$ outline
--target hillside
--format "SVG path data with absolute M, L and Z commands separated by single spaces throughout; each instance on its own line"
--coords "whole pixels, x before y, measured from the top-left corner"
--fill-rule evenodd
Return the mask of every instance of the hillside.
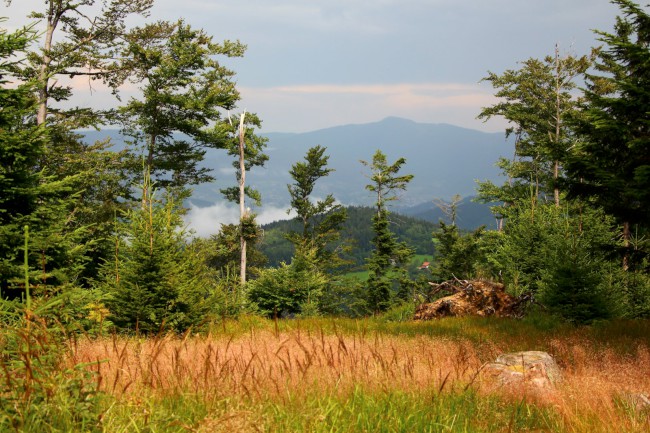
M 371 219 L 374 212 L 372 207 L 347 207 L 348 218 L 342 231 L 341 239 L 350 242 L 353 248 L 346 257 L 353 262 L 355 266 L 361 266 L 370 255 L 372 236 Z M 415 248 L 417 254 L 432 255 L 433 251 L 432 233 L 438 226 L 437 224 L 408 216 L 392 213 L 391 218 L 392 223 L 391 228 L 400 241 L 406 242 L 410 246 Z M 293 246 L 286 240 L 284 235 L 290 231 L 299 231 L 301 227 L 298 221 L 292 220 L 290 221 L 277 221 L 263 226 L 264 238 L 261 248 L 264 253 L 269 259 L 269 265 L 276 266 L 283 261 L 289 263 L 293 253 Z

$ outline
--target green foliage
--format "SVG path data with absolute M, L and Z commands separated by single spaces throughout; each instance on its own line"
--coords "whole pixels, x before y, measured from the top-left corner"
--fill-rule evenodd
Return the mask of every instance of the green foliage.
M 265 163 L 268 159 L 268 155 L 263 152 L 267 144 L 268 138 L 254 134 L 254 127 L 261 127 L 261 120 L 255 114 L 249 113 L 243 113 L 241 119 L 243 123 L 239 125 L 232 123 L 225 123 L 221 126 L 224 130 L 229 138 L 225 143 L 228 155 L 238 157 L 232 164 L 236 171 L 236 177 L 238 184 L 242 182 L 242 166 L 245 171 L 249 171 L 254 167 L 263 167 Z M 235 186 L 219 190 L 229 202 L 240 203 L 240 186 Z M 261 206 L 261 197 L 259 192 L 248 185 L 244 185 L 244 195 L 254 200 L 257 206 Z M 243 148 L 240 148 L 242 135 L 243 133 Z
M 20 278 L 22 258 L 19 253 L 20 247 L 23 243 L 23 226 L 29 222 L 29 216 L 38 209 L 40 186 L 43 176 L 33 170 L 44 150 L 47 140 L 45 129 L 29 124 L 29 118 L 34 115 L 36 101 L 33 96 L 34 84 L 23 83 L 14 88 L 8 86 L 15 66 L 11 61 L 12 57 L 25 51 L 35 35 L 26 28 L 13 33 L 0 32 L 0 118 L 0 211 L 0 297 L 6 296 L 10 285 L 15 285 Z
M 372 254 L 367 263 L 369 274 L 367 282 L 367 309 L 375 314 L 386 310 L 391 305 L 394 291 L 402 299 L 406 299 L 411 291 L 406 268 L 415 251 L 402 242 L 398 242 L 395 236 L 390 229 L 389 213 L 386 207 L 389 202 L 397 199 L 396 193 L 400 190 L 405 190 L 407 185 L 412 179 L 413 175 L 397 175 L 405 161 L 403 157 L 389 165 L 384 154 L 377 150 L 371 163 L 364 161 L 360 162 L 371 169 L 370 179 L 373 183 L 366 185 L 366 189 L 376 194 L 376 206 L 377 212 L 372 217 L 372 227 L 374 235 L 372 241 L 373 249 Z
M 373 216 L 372 226 L 375 234 L 373 241 L 373 252 L 367 263 L 369 274 L 367 282 L 367 301 L 369 310 L 375 313 L 384 311 L 392 304 L 394 295 L 398 294 L 400 299 L 406 300 L 411 291 L 406 267 L 415 252 L 403 242 L 398 242 L 389 227 L 389 213 L 383 209 L 381 212 Z
M 214 312 L 220 317 L 227 316 L 238 316 L 246 307 L 246 301 L 245 294 L 240 281 L 240 266 L 241 248 L 240 235 L 242 226 L 238 224 L 222 224 L 220 232 L 207 239 L 195 238 L 192 243 L 192 247 L 197 249 L 197 253 L 204 264 L 209 270 L 211 275 L 210 280 L 217 285 L 215 293 L 218 294 Z M 244 226 L 245 230 L 247 265 L 247 273 L 255 278 L 267 262 L 265 255 L 259 250 L 259 244 L 262 237 L 262 231 L 253 218 Z
M 372 227 L 369 223 L 376 211 L 373 207 L 349 206 L 345 208 L 347 217 L 341 228 L 340 238 L 348 244 L 349 248 L 344 248 L 341 243 L 334 243 L 331 248 L 340 250 L 341 256 L 349 265 L 345 268 L 354 269 L 365 268 L 366 258 L 371 255 L 373 234 Z M 416 218 L 395 213 L 391 213 L 391 229 L 400 242 L 404 242 L 415 249 L 417 254 L 431 256 L 433 252 L 433 245 L 431 241 L 431 232 L 437 227 L 434 223 Z M 294 252 L 291 242 L 285 238 L 285 234 L 290 232 L 299 233 L 301 229 L 300 222 L 294 219 L 273 222 L 262 226 L 264 236 L 260 247 L 262 251 L 269 259 L 269 265 L 276 266 L 282 261 L 289 262 Z
M 146 333 L 154 333 L 164 329 L 185 330 L 190 326 L 199 324 L 214 300 L 206 266 L 194 248 L 188 248 L 178 205 L 172 196 L 168 195 L 161 201 L 149 194 L 149 184 L 144 185 L 145 206 L 131 211 L 125 217 L 125 221 L 120 225 L 116 239 L 116 252 L 114 260 L 106 263 L 103 268 L 103 279 L 99 285 L 109 296 L 106 303 L 111 313 L 110 319 L 118 329 L 136 330 Z
M 298 314 L 311 315 L 319 314 L 319 306 L 323 292 L 329 279 L 313 265 L 316 253 L 313 249 L 304 255 L 297 255 L 289 265 L 283 263 L 277 268 L 266 269 L 260 272 L 259 277 L 248 284 L 248 296 L 250 301 L 256 304 L 262 313 L 270 317 L 286 317 Z
M 637 257 L 631 257 L 633 247 L 630 243 L 632 226 L 636 225 L 647 234 L 650 218 L 650 163 L 648 156 L 650 145 L 650 76 L 650 16 L 646 9 L 628 0 L 614 0 L 621 10 L 622 16 L 617 17 L 613 33 L 597 32 L 604 45 L 599 51 L 594 73 L 586 74 L 587 87 L 580 115 L 576 117 L 575 126 L 580 140 L 567 165 L 569 189 L 572 195 L 586 199 L 613 215 L 624 227 L 623 235 L 626 242 L 624 254 L 624 266 L 634 268 L 643 258 L 649 251 L 637 252 Z
M 207 148 L 225 148 L 228 143 L 228 128 L 221 118 L 221 110 L 233 109 L 239 97 L 232 81 L 233 72 L 219 64 L 214 56 L 221 55 L 232 57 L 242 56 L 245 47 L 237 42 L 214 43 L 202 30 L 194 30 L 180 19 L 177 23 L 159 22 L 135 29 L 129 36 L 129 44 L 125 53 L 125 68 L 133 73 L 128 78 L 135 84 L 142 84 L 142 100 L 132 99 L 120 109 L 120 117 L 125 133 L 133 138 L 133 144 L 142 148 L 147 167 L 161 187 L 183 187 L 213 180 L 209 169 L 200 165 Z
M 87 237 L 87 226 L 74 219 L 80 193 L 74 188 L 79 175 L 59 175 L 43 165 L 51 154 L 52 130 L 33 124 L 36 112 L 35 85 L 31 82 L 18 82 L 15 88 L 6 87 L 9 78 L 16 79 L 19 67 L 12 59 L 12 55 L 18 55 L 25 50 L 34 37 L 30 30 L 24 29 L 12 34 L 0 33 L 0 50 L 3 57 L 0 61 L 0 103 L 3 107 L 0 111 L 0 158 L 2 165 L 0 173 L 0 285 L 4 296 L 20 296 L 20 291 L 24 290 L 22 266 L 24 249 L 23 226 L 29 226 L 30 232 L 29 249 L 30 277 L 33 282 L 37 278 L 42 292 L 61 284 L 74 283 L 83 271 L 86 260 L 85 254 L 93 240 Z
M 499 98 L 499 102 L 482 110 L 478 117 L 486 121 L 495 116 L 500 116 L 507 120 L 511 126 L 506 130 L 506 136 L 515 135 L 515 156 L 512 161 L 502 158 L 497 163 L 510 180 L 505 186 L 497 187 L 490 182 L 480 184 L 479 195 L 487 202 L 494 201 L 510 203 L 525 196 L 530 196 L 529 191 L 533 189 L 533 197 L 555 194 L 555 202 L 559 205 L 559 194 L 557 182 L 560 176 L 560 164 L 565 158 L 574 140 L 572 132 L 566 125 L 567 121 L 575 112 L 577 103 L 574 90 L 576 86 L 574 79 L 585 72 L 592 62 L 588 57 L 560 56 L 557 46 L 555 56 L 548 56 L 541 60 L 531 58 L 521 63 L 521 68 L 517 70 L 506 70 L 501 76 L 491 72 L 484 80 L 490 82 L 497 91 L 494 95 Z
M 300 232 L 292 231 L 287 234 L 287 238 L 295 247 L 295 257 L 305 260 L 309 257 L 313 257 L 312 267 L 320 269 L 324 276 L 337 270 L 344 264 L 340 254 L 347 246 L 339 242 L 342 226 L 347 218 L 346 209 L 341 205 L 336 203 L 335 198 L 330 194 L 322 200 L 312 201 L 311 195 L 314 189 L 316 181 L 330 174 L 334 170 L 326 168 L 329 157 L 324 154 L 326 148 L 318 146 L 309 149 L 303 161 L 293 164 L 290 174 L 295 183 L 287 185 L 291 199 L 291 210 L 295 211 L 297 220 L 301 222 L 302 228 Z
M 503 280 L 509 290 L 517 295 L 527 292 L 536 293 L 538 297 L 549 310 L 569 320 L 582 323 L 607 317 L 616 312 L 614 299 L 621 287 L 617 284 L 608 284 L 607 275 L 614 271 L 613 264 L 608 256 L 615 248 L 616 238 L 611 219 L 602 212 L 579 204 L 557 207 L 551 204 L 537 207 L 535 213 L 525 204 L 514 207 L 503 232 L 486 239 L 487 260 L 492 267 L 492 272 Z
M 440 230 L 433 233 L 433 237 L 435 245 L 434 266 L 432 272 L 439 280 L 448 280 L 455 277 L 461 279 L 468 279 L 476 277 L 479 271 L 481 265 L 484 260 L 483 253 L 481 246 L 481 240 L 485 232 L 484 226 L 471 233 L 465 234 L 461 233 L 456 225 L 448 225 L 440 221 Z
M 543 259 L 539 283 L 540 301 L 549 308 L 550 312 L 557 314 L 571 322 L 580 323 L 588 323 L 592 321 L 611 317 L 615 311 L 615 292 L 620 285 L 606 285 L 606 276 L 613 272 L 614 265 L 606 256 L 606 251 L 613 247 L 615 236 L 612 221 L 601 212 L 587 210 L 577 217 L 559 215 L 555 212 L 552 216 L 555 220 L 554 226 L 549 227 L 549 231 L 543 234 L 546 238 L 541 247 Z
M 53 319 L 60 300 L 56 297 L 50 300 L 39 300 L 33 312 L 25 310 L 18 305 L 12 306 L 0 300 L 4 325 L 0 330 L 0 408 L 0 431 L 102 431 L 99 422 L 101 414 L 101 394 L 98 390 L 98 383 L 90 369 L 81 364 L 70 367 L 66 358 L 71 354 L 66 341 L 70 336 Z
M 394 305 L 385 312 L 378 317 L 379 320 L 389 322 L 407 322 L 412 321 L 415 313 L 416 304 L 412 302 L 403 302 Z
M 92 81 L 101 80 L 116 92 L 119 85 L 123 82 L 125 74 L 129 73 L 121 62 L 120 53 L 124 43 L 124 35 L 128 33 L 126 22 L 135 15 L 146 16 L 154 0 L 81 0 L 73 2 L 65 0 L 45 0 L 40 2 L 43 10 L 32 12 L 29 17 L 45 22 L 44 40 L 40 50 L 30 52 L 27 57 L 28 65 L 22 69 L 21 74 L 28 80 L 38 82 L 38 102 L 39 108 L 36 120 L 38 124 L 58 125 L 66 130 L 85 128 L 102 124 L 105 117 L 104 113 L 91 109 L 78 107 L 67 109 L 51 106 L 56 102 L 67 101 L 72 95 L 72 86 L 64 84 L 67 80 L 59 80 L 62 76 L 71 78 L 80 76 Z
M 360 161 L 364 166 L 369 168 L 371 172 L 369 178 L 372 183 L 366 185 L 366 189 L 376 195 L 376 205 L 378 213 L 387 207 L 388 203 L 397 199 L 397 192 L 401 190 L 405 190 L 409 182 L 413 179 L 413 175 L 404 175 L 398 176 L 398 173 L 406 162 L 405 158 L 400 158 L 391 164 L 388 164 L 386 156 L 378 149 L 373 156 L 372 162 L 364 161 Z
M 636 264 L 639 269 L 631 270 L 627 270 L 617 267 L 614 272 L 605 277 L 609 279 L 608 285 L 617 288 L 617 292 L 618 297 L 617 302 L 619 310 L 618 313 L 624 317 L 636 319 L 643 318 L 645 319 L 650 318 L 650 274 L 647 270 L 650 265 L 649 260 L 646 256 L 641 262 L 636 261 Z M 641 247 L 644 251 L 648 251 L 648 245 Z M 640 241 L 636 238 L 634 244 Z

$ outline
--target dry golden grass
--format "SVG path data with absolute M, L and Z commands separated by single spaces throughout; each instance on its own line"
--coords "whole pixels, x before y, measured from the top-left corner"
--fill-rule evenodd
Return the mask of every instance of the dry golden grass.
M 264 397 L 282 396 L 302 390 L 345 391 L 359 385 L 371 389 L 424 389 L 439 388 L 470 381 L 482 363 L 470 343 L 422 337 L 404 338 L 376 334 L 370 337 L 334 335 L 298 331 L 276 334 L 269 331 L 261 331 L 237 338 L 221 338 L 217 336 L 178 338 L 169 336 L 142 340 L 121 338 L 103 339 L 78 343 L 74 363 L 92 363 L 100 375 L 102 390 L 121 396 L 134 391 L 177 392 L 191 392 L 197 394 L 231 396 L 235 394 Z
M 513 401 L 525 400 L 551 409 L 561 415 L 563 431 L 650 431 L 647 417 L 633 416 L 634 407 L 626 402 L 629 394 L 650 392 L 650 348 L 642 342 L 624 354 L 578 333 L 569 336 L 550 339 L 544 344 L 560 364 L 565 377 L 555 391 L 541 394 L 528 390 L 496 390 L 481 383 L 479 371 L 484 363 L 492 360 L 508 346 L 492 342 L 473 343 L 469 340 L 421 336 L 404 337 L 377 333 L 341 334 L 321 331 L 292 330 L 280 332 L 250 330 L 248 334 L 226 337 L 217 335 L 176 337 L 172 336 L 145 339 L 116 337 L 78 342 L 71 363 L 90 363 L 98 373 L 101 389 L 124 401 L 152 395 L 163 396 L 189 394 L 210 400 L 234 397 L 238 401 L 274 401 L 281 403 L 287 399 L 310 395 L 346 395 L 359 386 L 370 392 L 402 391 L 427 393 L 456 392 L 471 387 L 482 393 L 500 393 Z M 246 407 L 233 406 L 229 415 L 219 421 L 221 426 L 236 425 L 251 416 Z

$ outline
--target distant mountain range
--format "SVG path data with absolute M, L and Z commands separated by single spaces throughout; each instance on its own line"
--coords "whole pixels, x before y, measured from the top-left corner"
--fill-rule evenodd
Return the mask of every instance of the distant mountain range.
M 490 209 L 493 204 L 486 204 L 474 202 L 474 196 L 470 196 L 462 199 L 457 206 L 457 210 L 456 225 L 461 229 L 472 230 L 484 225 L 489 229 L 497 229 L 497 221 Z M 396 208 L 395 211 L 401 214 L 426 221 L 437 223 L 441 220 L 448 224 L 451 223 L 450 219 L 438 205 L 432 201 L 428 201 L 414 206 Z
M 419 123 L 402 118 L 390 117 L 375 123 L 338 126 L 305 133 L 267 133 L 269 160 L 264 168 L 255 168 L 247 177 L 248 184 L 261 191 L 263 205 L 278 208 L 288 208 L 289 198 L 287 186 L 292 180 L 289 174 L 290 166 L 303 159 L 309 148 L 318 145 L 326 147 L 330 167 L 336 171 L 318 182 L 313 195 L 318 198 L 331 193 L 344 205 L 372 205 L 373 197 L 365 188 L 369 172 L 358 160 L 370 161 L 377 148 L 385 153 L 390 163 L 401 157 L 407 159 L 401 173 L 415 175 L 413 180 L 397 202 L 401 213 L 430 220 L 437 221 L 436 209 L 432 202 L 435 197 L 448 200 L 455 194 L 467 197 L 475 194 L 475 180 L 491 180 L 499 183 L 504 182 L 494 164 L 499 157 L 513 154 L 513 144 L 505 140 L 503 133 L 487 133 L 445 124 Z M 206 154 L 204 166 L 214 169 L 216 183 L 196 186 L 191 201 L 194 206 L 207 207 L 223 201 L 219 189 L 236 184 L 231 158 L 224 151 L 212 150 Z M 92 141 L 110 136 L 117 145 L 123 142 L 117 130 L 85 131 L 87 141 Z M 464 201 L 459 209 L 462 221 L 463 211 L 474 206 L 486 206 Z M 264 207 L 255 212 L 263 212 Z

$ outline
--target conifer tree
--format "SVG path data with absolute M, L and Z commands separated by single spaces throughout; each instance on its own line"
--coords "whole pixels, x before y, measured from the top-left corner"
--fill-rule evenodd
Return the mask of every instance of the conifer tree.
M 229 120 L 228 124 L 223 125 L 228 128 L 229 139 L 225 145 L 229 155 L 237 157 L 232 166 L 236 169 L 237 186 L 222 189 L 221 193 L 230 201 L 239 205 L 240 215 L 240 222 L 238 227 L 239 235 L 239 262 L 240 286 L 244 286 L 247 279 L 248 247 L 250 242 L 254 242 L 260 234 L 259 228 L 254 215 L 246 205 L 246 197 L 252 198 L 257 206 L 261 206 L 261 196 L 259 192 L 246 183 L 246 176 L 252 167 L 264 165 L 269 156 L 262 152 L 266 145 L 267 139 L 253 133 L 253 128 L 261 125 L 259 118 L 254 114 L 245 112 L 241 114 L 239 124 L 235 125 Z
M 234 108 L 239 95 L 232 80 L 233 72 L 217 62 L 216 56 L 238 57 L 243 54 L 245 47 L 238 42 L 215 43 L 204 31 L 194 29 L 180 19 L 177 23 L 159 22 L 134 29 L 130 34 L 124 67 L 131 72 L 129 79 L 135 84 L 139 84 L 142 92 L 142 99 L 131 98 L 126 105 L 120 108 L 120 116 L 124 126 L 123 132 L 133 139 L 132 144 L 141 151 L 145 159 L 145 165 L 160 188 L 181 188 L 214 180 L 209 169 L 200 165 L 208 148 L 224 148 L 228 139 L 227 130 L 221 117 L 222 110 L 229 110 Z
M 649 253 L 630 244 L 635 227 L 641 234 L 650 228 L 650 102 L 650 14 L 642 7 L 629 0 L 614 0 L 623 14 L 617 18 L 613 33 L 596 31 L 604 45 L 599 51 L 594 73 L 586 74 L 587 85 L 584 104 L 576 122 L 576 129 L 580 139 L 575 152 L 569 157 L 567 167 L 570 191 L 573 196 L 586 198 L 615 217 L 621 225 L 625 247 L 623 266 L 627 269 L 635 262 L 641 263 L 644 255 Z
M 120 329 L 136 330 L 147 333 L 154 333 L 164 329 L 184 330 L 191 326 L 199 323 L 210 309 L 211 290 L 203 260 L 186 244 L 179 204 L 169 192 L 161 200 L 156 198 L 156 192 L 152 189 L 147 175 L 142 189 L 144 207 L 138 206 L 126 214 L 124 222 L 119 224 L 115 240 L 115 258 L 105 263 L 102 274 L 103 278 L 99 286 L 108 295 L 107 304 L 111 314 L 110 321 Z
M 334 243 L 338 241 L 343 224 L 347 217 L 346 211 L 335 199 L 332 194 L 328 194 L 323 200 L 313 200 L 312 195 L 317 181 L 333 172 L 333 168 L 326 168 L 329 157 L 325 155 L 326 147 L 316 146 L 309 149 L 303 161 L 298 162 L 293 165 L 290 174 L 294 181 L 288 188 L 291 199 L 291 210 L 296 211 L 296 219 L 300 220 L 302 227 L 302 233 L 294 232 L 289 233 L 288 238 L 294 245 L 296 255 L 304 255 L 309 251 L 314 250 L 315 266 L 325 272 L 335 269 L 342 264 L 342 260 L 336 251 L 332 249 Z
M 37 36 L 27 28 L 9 34 L 3 29 L 0 34 L 0 120 L 0 280 L 2 296 L 9 296 L 8 289 L 12 286 L 16 286 L 20 275 L 20 247 L 22 240 L 23 226 L 29 222 L 29 216 L 34 213 L 38 205 L 38 194 L 41 175 L 33 170 L 43 151 L 47 138 L 44 128 L 34 125 L 33 120 L 36 112 L 37 102 L 34 96 L 35 83 L 19 83 L 13 73 L 17 65 L 12 59 L 27 49 L 29 43 Z M 13 297 L 21 295 L 12 293 Z
M 363 165 L 370 168 L 371 172 L 370 179 L 372 183 L 366 185 L 366 189 L 374 193 L 376 197 L 376 213 L 373 217 L 372 224 L 374 235 L 372 240 L 373 248 L 372 256 L 368 260 L 369 277 L 367 283 L 367 307 L 375 314 L 384 311 L 390 306 L 397 282 L 401 282 L 399 292 L 405 298 L 407 291 L 406 285 L 407 281 L 405 268 L 403 267 L 413 255 L 413 250 L 404 243 L 398 242 L 395 236 L 390 229 L 389 211 L 387 207 L 390 202 L 396 200 L 398 190 L 405 190 L 407 185 L 412 179 L 414 175 L 397 175 L 406 161 L 403 157 L 390 164 L 388 163 L 385 155 L 378 149 L 373 156 L 372 162 L 360 161 Z
M 32 278 L 37 278 L 40 287 L 44 290 L 67 283 L 75 284 L 84 266 L 84 253 L 88 245 L 82 240 L 87 227 L 77 226 L 72 229 L 71 212 L 77 197 L 72 187 L 76 176 L 57 178 L 38 166 L 51 141 L 50 130 L 44 125 L 37 125 L 35 120 L 39 101 L 34 96 L 37 83 L 33 81 L 22 81 L 21 70 L 22 66 L 14 56 L 26 50 L 29 43 L 35 39 L 34 33 L 27 29 L 12 33 L 0 32 L 0 103 L 3 107 L 0 111 L 0 159 L 2 163 L 0 170 L 0 270 L 0 281 L 3 291 L 19 285 L 16 279 L 21 273 L 24 225 L 30 227 L 29 256 Z

